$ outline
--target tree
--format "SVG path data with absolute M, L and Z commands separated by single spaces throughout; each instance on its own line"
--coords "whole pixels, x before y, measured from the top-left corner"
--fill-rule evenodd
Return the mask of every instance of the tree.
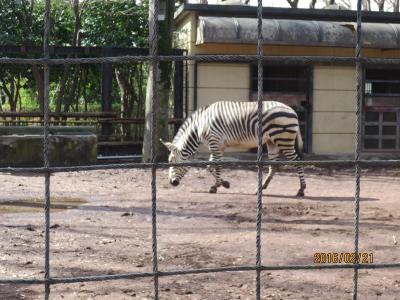
M 0 0 L 0 21 L 0 44 L 20 44 L 29 33 L 33 20 L 33 12 L 34 1 L 22 0 L 20 1 Z M 20 66 L 11 66 L 5 65 L 0 68 L 0 91 L 7 99 L 11 111 L 16 111 L 18 101 L 20 100 L 20 91 L 26 80 L 24 75 L 27 73 L 27 68 Z
M 370 0 L 362 0 L 362 3 L 364 10 L 369 11 L 371 11 L 371 5 Z
M 299 0 L 287 0 L 287 1 L 289 4 L 291 8 L 297 8 L 298 6 L 298 4 Z
M 64 65 L 61 80 L 59 80 L 58 94 L 56 98 L 56 112 L 59 113 L 61 112 L 62 104 L 64 104 L 64 112 L 68 112 L 70 108 L 74 101 L 77 102 L 79 101 L 79 82 L 82 81 L 83 74 L 82 72 L 82 67 L 79 65 L 69 66 L 71 65 Z M 71 40 L 71 45 L 77 47 L 81 46 L 81 22 L 82 12 L 84 8 L 87 3 L 87 0 L 80 1 L 78 0 L 70 0 L 70 4 L 73 12 L 74 24 Z M 71 70 L 73 75 L 70 76 Z M 66 10 L 70 10 L 67 7 Z
M 158 96 L 156 99 L 156 108 L 157 122 L 155 130 L 156 139 L 155 150 L 160 161 L 165 161 L 167 158 L 168 150 L 158 142 L 158 138 L 166 139 L 168 135 L 168 120 L 169 104 L 172 93 L 172 81 L 172 62 L 167 61 L 165 62 L 161 62 L 157 65 L 152 64 L 150 68 L 146 94 L 146 120 L 143 147 L 143 161 L 147 162 L 151 161 L 151 129 L 153 125 L 151 121 L 152 109 L 151 105 L 153 81 L 156 81 Z M 158 54 L 169 55 L 172 53 L 172 38 L 174 19 L 175 2 L 172 0 L 166 0 L 165 5 L 165 13 L 164 20 L 159 21 L 159 25 Z M 152 13 L 152 9 L 150 7 L 149 20 L 150 36 L 151 34 L 151 28 L 157 21 Z
M 374 0 L 374 2 L 378 5 L 378 9 L 381 13 L 382 12 L 384 11 L 385 1 L 385 0 Z
M 96 1 L 88 2 L 82 18 L 82 45 L 125 47 L 143 47 L 147 46 L 148 34 L 148 24 L 147 18 L 148 4 L 147 0 L 143 1 L 138 4 L 134 1 L 102 1 Z M 117 64 L 113 66 L 120 100 L 120 114 L 122 118 L 142 117 L 144 113 L 144 90 L 147 72 L 145 65 L 141 63 L 128 65 L 121 65 Z M 143 134 L 138 132 L 138 126 L 132 126 L 128 124 L 122 124 L 121 129 L 123 136 L 128 139 L 133 135 L 138 136 Z

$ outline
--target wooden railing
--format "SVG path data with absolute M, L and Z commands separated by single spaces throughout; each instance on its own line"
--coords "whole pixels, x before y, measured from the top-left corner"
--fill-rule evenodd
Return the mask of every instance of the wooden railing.
M 111 155 L 116 154 L 138 154 L 141 150 L 143 139 L 145 118 L 120 118 L 118 114 L 114 112 L 79 112 L 57 113 L 51 112 L 49 116 L 50 118 L 49 125 L 58 126 L 95 126 L 98 137 L 98 146 L 99 154 Z M 0 112 L 0 126 L 38 126 L 43 125 L 43 114 L 39 112 Z M 173 126 L 170 131 L 173 135 L 184 119 L 173 118 L 168 120 L 169 125 Z M 123 132 L 129 124 L 133 126 L 128 129 L 129 134 Z M 109 130 L 102 130 L 107 127 Z

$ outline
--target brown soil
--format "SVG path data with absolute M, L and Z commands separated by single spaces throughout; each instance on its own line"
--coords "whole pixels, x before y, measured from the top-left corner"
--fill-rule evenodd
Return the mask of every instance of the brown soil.
M 142 170 L 114 170 L 56 174 L 51 177 L 51 197 L 85 200 L 65 209 L 55 209 L 51 215 L 51 276 L 74 276 L 136 272 L 148 272 L 152 270 L 150 172 Z M 223 176 L 231 182 L 230 190 L 221 188 L 216 195 L 207 193 L 213 178 L 203 169 L 192 169 L 177 188 L 168 184 L 166 170 L 159 170 L 157 179 L 158 213 L 158 258 L 160 271 L 225 266 L 253 265 L 255 261 L 255 232 L 256 198 L 253 194 L 256 187 L 256 172 L 249 170 L 226 170 Z M 301 199 L 294 197 L 298 188 L 298 177 L 289 170 L 278 173 L 264 197 L 262 233 L 262 263 L 266 265 L 283 265 L 314 264 L 314 252 L 351 252 L 353 248 L 354 183 L 353 170 L 330 170 L 309 169 L 306 173 L 307 183 L 306 197 Z M 372 252 L 376 263 L 389 263 L 400 262 L 400 170 L 363 170 L 361 187 L 360 252 Z M 0 210 L 0 278 L 43 278 L 43 270 L 43 214 L 35 208 L 31 211 L 7 213 Z M 346 270 L 270 271 L 262 272 L 261 299 L 351 299 L 353 270 Z M 255 299 L 255 271 L 161 277 L 159 279 L 161 299 Z M 51 285 L 51 299 L 151 299 L 153 294 L 152 278 L 138 279 Z M 400 269 L 360 270 L 359 275 L 359 299 L 400 299 Z M 44 179 L 40 177 L 11 176 L 3 174 L 0 178 L 1 186 L 0 202 L 41 198 L 44 194 Z M 0 299 L 42 299 L 43 285 L 0 285 Z

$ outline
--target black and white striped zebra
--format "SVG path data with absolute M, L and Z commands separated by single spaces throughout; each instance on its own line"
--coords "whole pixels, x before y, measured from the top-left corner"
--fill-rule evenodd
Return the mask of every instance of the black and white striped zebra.
M 257 147 L 258 126 L 257 117 L 257 110 L 258 104 L 254 102 L 238 102 L 222 101 L 196 110 L 182 125 L 171 143 L 162 142 L 170 150 L 169 162 L 176 162 L 186 161 L 194 155 L 201 143 L 207 144 L 210 152 L 210 161 L 219 161 L 224 154 L 225 149 L 229 147 L 252 148 Z M 293 109 L 282 103 L 274 101 L 264 101 L 263 106 L 263 115 L 262 119 L 263 133 L 263 144 L 266 144 L 268 151 L 268 159 L 277 160 L 281 152 L 288 160 L 301 160 L 302 141 L 297 114 Z M 215 193 L 220 185 L 229 189 L 230 183 L 221 178 L 221 166 L 207 168 L 215 178 L 215 184 L 210 188 L 209 193 Z M 172 185 L 177 186 L 188 170 L 184 167 L 169 167 L 169 180 Z M 304 177 L 304 171 L 301 166 L 297 166 L 300 182 L 300 188 L 296 196 L 303 196 L 306 185 Z M 263 184 L 263 189 L 267 188 L 274 175 L 274 167 L 270 166 Z

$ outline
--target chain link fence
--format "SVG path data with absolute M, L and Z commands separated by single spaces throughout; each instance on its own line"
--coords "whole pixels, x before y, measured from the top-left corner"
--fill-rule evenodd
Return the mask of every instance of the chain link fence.
M 354 57 L 310 56 L 282 57 L 277 56 L 271 57 L 264 56 L 263 51 L 262 20 L 262 0 L 258 0 L 257 14 L 258 24 L 258 34 L 257 53 L 253 55 L 202 55 L 174 56 L 158 56 L 158 33 L 157 22 L 159 0 L 150 0 L 149 10 L 150 22 L 149 56 L 135 56 L 88 58 L 50 59 L 49 52 L 49 40 L 51 0 L 46 0 L 45 20 L 43 41 L 43 59 L 0 58 L 0 64 L 28 64 L 43 65 L 44 69 L 45 96 L 44 107 L 44 137 L 43 146 L 44 166 L 39 168 L 0 168 L 0 172 L 4 173 L 19 174 L 26 173 L 41 174 L 45 177 L 44 198 L 45 205 L 44 212 L 45 240 L 44 263 L 44 278 L 22 279 L 0 279 L 0 284 L 41 284 L 45 285 L 44 298 L 49 300 L 50 294 L 50 288 L 52 284 L 70 283 L 152 277 L 154 284 L 154 298 L 159 299 L 158 278 L 164 276 L 225 272 L 256 271 L 256 299 L 261 299 L 261 272 L 273 270 L 310 270 L 333 269 L 354 269 L 352 298 L 357 300 L 358 276 L 358 269 L 400 268 L 400 263 L 386 264 L 339 264 L 287 265 L 275 266 L 262 264 L 261 249 L 262 200 L 262 170 L 265 165 L 308 165 L 331 166 L 350 165 L 354 166 L 355 189 L 354 202 L 354 251 L 357 256 L 359 249 L 360 171 L 363 166 L 400 166 L 400 160 L 360 160 L 362 86 L 363 86 L 362 70 L 363 64 L 400 65 L 400 59 L 361 58 L 362 44 L 362 21 L 361 0 L 357 2 L 357 34 Z M 151 136 L 152 142 L 151 153 L 152 163 L 138 163 L 116 164 L 70 167 L 51 167 L 49 161 L 49 78 L 50 66 L 55 65 L 70 64 L 107 63 L 124 64 L 140 62 L 148 62 L 154 79 L 157 75 L 159 61 L 183 61 L 181 60 L 230 62 L 234 61 L 249 62 L 258 62 L 258 118 L 261 119 L 263 80 L 263 62 L 269 62 L 292 63 L 296 62 L 307 63 L 327 63 L 331 64 L 350 63 L 355 64 L 356 72 L 356 126 L 354 159 L 344 160 L 316 160 L 289 162 L 276 161 L 272 162 L 262 161 L 262 130 L 260 125 L 258 133 L 258 149 L 256 161 L 229 161 L 217 162 L 201 161 L 169 164 L 157 162 L 156 150 L 155 144 L 157 140 L 155 129 L 157 120 L 156 109 L 157 101 L 157 90 L 155 80 L 152 85 L 153 93 L 151 109 Z M 127 273 L 110 275 L 66 277 L 51 277 L 49 256 L 50 248 L 50 174 L 58 172 L 64 172 L 115 169 L 130 169 L 133 168 L 151 168 L 152 252 L 152 272 Z M 156 169 L 161 168 L 167 168 L 171 166 L 182 166 L 203 167 L 216 164 L 227 167 L 232 166 L 252 166 L 258 168 L 257 212 L 255 217 L 256 249 L 255 265 L 207 268 L 167 271 L 158 270 L 157 247 L 157 198 Z

